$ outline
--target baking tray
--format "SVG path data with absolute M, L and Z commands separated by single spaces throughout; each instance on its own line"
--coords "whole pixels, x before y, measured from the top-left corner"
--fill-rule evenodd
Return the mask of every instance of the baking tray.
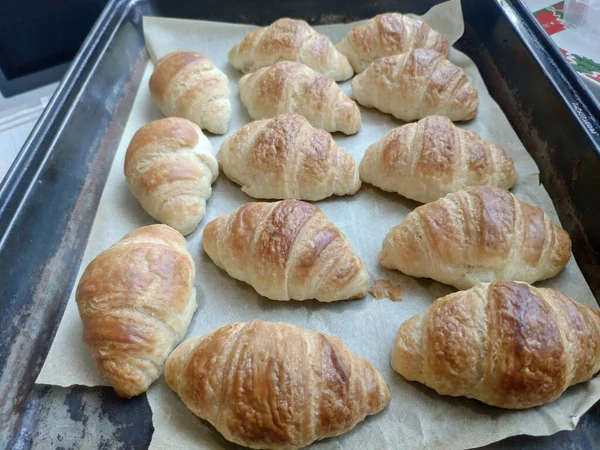
M 352 2 L 345 0 L 294 0 L 264 3 L 257 0 L 114 0 L 109 2 L 0 187 L 0 448 L 146 448 L 153 432 L 150 409 L 144 394 L 132 400 L 119 400 L 110 388 L 34 386 L 34 382 L 46 356 L 71 292 L 104 185 L 148 58 L 142 32 L 142 15 L 148 15 L 248 23 L 265 25 L 283 16 L 303 18 L 314 24 L 355 21 L 388 11 L 423 13 L 439 1 L 379 0 Z M 490 91 L 541 170 L 540 178 L 554 202 L 562 223 L 572 237 L 574 254 L 597 299 L 600 295 L 600 107 L 522 3 L 517 0 L 463 0 L 466 32 L 456 46 L 475 61 Z M 581 420 L 576 430 L 539 438 L 518 436 L 493 444 L 487 448 L 593 449 L 600 443 L 600 403 L 595 405 Z

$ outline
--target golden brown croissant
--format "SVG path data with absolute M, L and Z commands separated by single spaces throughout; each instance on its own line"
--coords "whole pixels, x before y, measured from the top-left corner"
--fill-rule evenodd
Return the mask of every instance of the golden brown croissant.
M 446 116 L 453 121 L 469 120 L 475 117 L 479 105 L 478 92 L 470 82 L 463 70 L 451 63 L 442 55 L 432 50 L 417 49 L 408 53 L 380 58 L 352 80 L 352 93 L 357 102 L 366 107 L 373 107 L 404 121 L 414 121 L 434 114 Z
M 464 290 L 478 283 L 499 280 L 533 282 L 553 277 L 566 265 L 570 257 L 571 241 L 567 232 L 553 223 L 541 209 L 520 201 L 506 190 L 490 187 L 471 187 L 448 195 L 441 199 L 418 207 L 405 218 L 403 222 L 391 229 L 385 238 L 378 260 L 384 267 L 399 270 L 414 277 L 428 277 Z
M 143 393 L 160 375 L 167 356 L 185 334 L 197 305 L 194 285 L 195 265 L 186 248 L 186 241 L 177 231 L 165 225 L 152 225 L 134 230 L 114 245 L 97 256 L 86 268 L 79 282 L 76 293 L 76 299 L 83 327 L 83 338 L 96 362 L 99 372 L 121 397 L 132 397 Z
M 222 169 L 229 178 L 242 186 L 242 191 L 255 198 L 295 199 L 304 200 L 320 200 L 333 195 L 344 195 L 356 193 L 361 185 L 358 173 L 358 168 L 351 156 L 340 148 L 326 131 L 312 127 L 304 117 L 296 114 L 290 114 L 252 122 L 239 130 L 222 144 L 218 154 L 218 159 Z
M 443 395 L 464 396 L 503 408 L 518 409 L 534 407 L 557 399 L 568 387 L 588 380 L 600 370 L 600 312 L 575 302 L 555 289 L 539 289 L 525 283 L 509 282 L 494 282 L 490 284 L 480 284 L 466 291 L 457 292 L 436 300 L 425 313 L 415 316 L 403 323 L 398 331 L 391 359 L 392 367 L 406 379 L 423 383 Z
M 156 104 L 166 116 L 174 116 L 188 119 L 212 133 L 223 134 L 227 132 L 231 118 L 230 92 L 227 77 L 223 72 L 216 68 L 210 59 L 200 53 L 179 51 L 170 53 L 161 58 L 157 61 L 149 83 L 150 92 Z
M 359 73 L 365 70 L 372 62 L 381 57 L 404 53 L 417 48 L 432 49 L 446 56 L 449 49 L 448 40 L 441 34 L 434 30 L 426 22 L 397 13 L 384 13 L 376 16 L 364 23 L 355 26 L 337 46 L 338 50 L 347 57 L 355 72 Z
M 316 440 L 339 435 L 348 431 L 367 416 L 378 413 L 388 405 L 391 397 L 387 386 L 381 376 L 371 364 L 350 352 L 338 338 L 317 332 L 305 330 L 289 324 L 255 321 L 250 323 L 234 323 L 226 325 L 205 336 L 190 339 L 181 344 L 168 358 L 165 370 L 165 380 L 193 413 L 209 422 L 229 441 L 252 448 L 286 450 L 300 449 Z
M 255 71 L 263 67 L 270 66 L 280 61 L 296 61 L 302 63 L 327 77 L 337 81 L 343 81 L 352 77 L 353 71 L 346 57 L 337 51 L 327 36 L 317 33 L 306 21 L 287 18 L 282 18 L 267 27 L 259 28 L 251 32 L 243 41 L 232 48 L 228 55 L 229 62 L 236 69 L 246 73 Z
M 125 159 L 125 174 L 130 190 L 148 213 L 157 220 L 174 228 L 184 235 L 193 232 L 204 216 L 206 209 L 206 202 L 212 193 L 211 185 L 218 177 L 218 164 L 212 153 L 212 146 L 197 125 L 185 119 L 177 118 L 167 118 L 151 122 L 138 130 L 129 145 Z
M 359 108 L 341 89 L 334 81 L 318 73 L 301 63 L 284 61 L 258 70 L 241 78 L 239 83 L 240 95 L 242 102 L 246 107 L 250 116 L 254 119 L 270 118 L 284 113 L 297 113 L 306 117 L 312 125 L 330 132 L 340 131 L 346 134 L 356 134 L 360 129 L 361 121 Z
M 324 302 L 365 297 L 368 285 L 368 274 L 362 261 L 355 253 L 343 235 L 316 206 L 296 200 L 286 200 L 272 203 L 252 202 L 243 205 L 230 215 L 219 217 L 206 225 L 203 236 L 204 249 L 214 263 L 234 278 L 248 283 L 260 294 L 273 300 L 298 300 L 315 299 Z
M 396 192 L 408 198 L 425 203 L 439 199 L 449 193 L 454 192 L 469 186 L 486 185 L 509 189 L 515 184 L 515 168 L 512 160 L 501 147 L 486 142 L 473 132 L 458 128 L 448 118 L 441 116 L 429 116 L 416 123 L 412 123 L 393 129 L 379 141 L 368 148 L 360 164 L 360 176 L 362 180 L 386 191 Z

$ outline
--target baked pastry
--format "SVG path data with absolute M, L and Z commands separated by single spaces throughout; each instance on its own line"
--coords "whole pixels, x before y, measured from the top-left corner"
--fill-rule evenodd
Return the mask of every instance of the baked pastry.
M 176 51 L 166 55 L 157 61 L 149 83 L 150 92 L 156 104 L 166 116 L 172 116 L 185 118 L 195 123 L 203 129 L 215 134 L 223 134 L 227 132 L 231 118 L 230 90 L 227 76 L 220 70 L 216 68 L 211 60 L 200 53 L 192 52 Z
M 134 230 L 114 245 L 97 256 L 86 268 L 79 282 L 76 292 L 76 300 L 83 327 L 83 338 L 96 362 L 99 372 L 119 396 L 129 398 L 143 393 L 160 375 L 167 357 L 186 332 L 197 305 L 194 285 L 195 265 L 186 248 L 186 241 L 177 231 L 165 225 L 152 225 Z
M 143 208 L 155 219 L 174 228 L 184 235 L 189 234 L 194 231 L 204 216 L 206 209 L 206 201 L 211 195 L 211 186 L 219 174 L 217 159 L 212 155 L 212 146 L 197 125 L 185 119 L 179 118 L 166 118 L 151 122 L 138 130 L 133 137 L 126 153 L 124 171 L 131 192 L 140 202 Z
M 469 186 L 485 185 L 510 189 L 515 183 L 515 168 L 512 160 L 501 147 L 486 142 L 474 132 L 458 128 L 448 118 L 441 116 L 429 116 L 416 123 L 410 123 L 394 129 L 389 132 L 379 141 L 368 148 L 360 164 L 360 180 L 390 192 L 396 192 L 406 197 L 423 203 L 430 202 Z
M 343 81 L 352 77 L 354 73 L 346 57 L 337 51 L 329 39 L 324 35 L 317 32 L 305 21 L 287 18 L 283 18 L 276 21 L 269 26 L 256 29 L 246 36 L 244 40 L 232 48 L 228 55 L 229 62 L 236 69 L 246 73 L 255 71 L 263 67 L 270 66 L 280 61 L 296 61 L 302 63 L 325 76 L 336 81 Z
M 316 206 L 296 200 L 285 200 L 273 203 L 253 202 L 244 204 L 230 215 L 217 218 L 206 225 L 203 236 L 204 250 L 217 266 L 225 270 L 232 277 L 250 284 L 259 294 L 273 300 L 297 300 L 316 299 L 323 302 L 360 298 L 366 295 L 369 277 L 363 262 L 355 253 L 343 235 Z
M 438 394 L 473 398 L 494 406 L 513 409 L 524 409 L 551 402 L 559 397 L 568 387 L 588 380 L 600 370 L 600 312 L 575 302 L 555 289 L 536 288 L 525 283 L 509 282 L 494 282 L 490 284 L 480 284 L 469 290 L 457 292 L 436 300 L 426 312 L 415 316 L 403 323 L 398 331 L 391 359 L 392 368 L 408 380 L 422 383 L 436 390 Z
M 449 43 L 445 36 L 431 28 L 426 22 L 397 13 L 386 13 L 375 16 L 371 19 L 352 28 L 346 37 L 337 45 L 337 49 L 347 57 L 355 72 L 359 73 L 365 70 L 372 62 L 381 57 L 405 53 L 417 48 L 422 48 L 434 50 L 446 56 L 449 49 Z
M 398 225 L 392 228 L 385 238 L 379 257 L 380 263 L 386 268 L 399 270 L 411 276 L 432 278 L 460 289 L 466 289 L 478 283 L 499 280 L 533 282 L 553 277 L 563 269 L 570 257 L 571 241 L 567 232 L 553 223 L 541 209 L 520 201 L 506 190 L 490 187 L 471 187 L 448 195 L 437 201 L 420 206 L 413 211 Z
M 371 364 L 350 352 L 338 338 L 284 323 L 254 321 L 250 323 L 234 323 L 226 325 L 204 336 L 190 339 L 181 344 L 169 357 L 165 369 L 165 379 L 169 387 L 177 393 L 192 412 L 213 425 L 228 441 L 256 449 L 300 449 L 317 440 L 342 434 L 350 430 L 368 415 L 377 414 L 389 404 L 391 396 L 384 380 Z
M 417 49 L 408 53 L 380 58 L 371 64 L 367 69 L 352 80 L 352 93 L 357 102 L 366 107 L 373 107 L 404 121 L 414 121 L 434 114 L 448 117 L 451 121 L 470 120 L 476 116 L 479 103 L 478 93 L 462 69 L 454 65 L 442 55 L 432 50 Z
M 304 117 L 296 114 L 289 114 L 252 122 L 240 129 L 223 143 L 218 153 L 217 158 L 224 173 L 232 180 L 242 186 L 242 191 L 255 198 L 281 199 L 320 200 L 333 195 L 355 194 L 361 186 L 357 165 L 351 156 L 340 148 L 326 131 L 312 127 Z
M 246 75 L 240 79 L 239 86 L 241 100 L 248 110 L 249 115 L 254 119 L 270 118 L 284 113 L 297 113 L 304 116 L 314 126 L 330 132 L 340 131 L 346 134 L 355 134 L 360 130 L 361 120 L 358 107 L 341 89 L 334 81 L 318 73 L 301 63 L 284 61 L 269 67 L 262 68 L 251 74 Z

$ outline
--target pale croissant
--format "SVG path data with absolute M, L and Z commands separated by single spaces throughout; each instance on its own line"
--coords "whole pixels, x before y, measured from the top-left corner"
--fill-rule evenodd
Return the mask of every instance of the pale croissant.
M 295 200 L 286 200 L 272 203 L 252 202 L 244 204 L 230 215 L 217 218 L 206 225 L 203 236 L 204 249 L 216 265 L 223 269 L 232 277 L 250 284 L 260 294 L 275 301 L 316 299 L 325 302 L 365 297 L 367 289 L 369 276 L 361 259 L 357 256 L 344 236 L 325 216 L 317 206 Z
M 365 70 L 372 62 L 381 57 L 404 53 L 417 48 L 422 48 L 434 50 L 442 54 L 447 55 L 449 48 L 449 43 L 445 36 L 431 28 L 426 22 L 397 13 L 384 13 L 376 16 L 364 23 L 354 26 L 345 38 L 337 45 L 337 49 L 347 57 L 355 72 L 359 73 Z
M 352 77 L 353 71 L 346 57 L 337 51 L 333 44 L 325 35 L 318 33 L 305 21 L 287 18 L 283 18 L 266 27 L 258 28 L 247 35 L 243 41 L 232 48 L 228 55 L 229 62 L 236 69 L 246 73 L 255 71 L 263 67 L 270 66 L 280 61 L 296 61 L 302 63 L 325 76 L 336 81 L 343 81 Z
M 125 174 L 130 190 L 148 213 L 157 220 L 174 228 L 185 236 L 195 230 L 205 214 L 207 200 L 211 195 L 211 186 L 218 176 L 218 163 L 212 152 L 212 146 L 197 125 L 185 119 L 177 118 L 168 118 L 151 122 L 138 130 L 129 145 L 125 159 Z
M 314 126 L 330 132 L 340 131 L 346 134 L 356 134 L 360 129 L 361 123 L 360 112 L 357 105 L 348 97 L 334 81 L 297 62 L 280 62 L 272 66 L 263 68 L 251 74 L 246 75 L 240 79 L 239 84 L 241 101 L 246 107 L 250 116 L 254 119 L 270 118 L 284 113 L 297 113 L 304 116 Z
M 570 257 L 571 241 L 567 232 L 557 225 L 539 208 L 520 201 L 506 190 L 489 187 L 471 187 L 448 195 L 441 199 L 418 207 L 407 216 L 404 221 L 390 230 L 384 240 L 379 260 L 384 267 L 399 270 L 414 277 L 428 277 L 464 290 L 480 282 L 488 282 L 497 280 L 533 282 L 553 277 L 563 269 Z
M 215 134 L 223 134 L 227 132 L 232 116 L 228 78 L 222 71 L 216 68 L 211 60 L 200 53 L 177 51 L 166 55 L 157 61 L 149 83 L 150 92 L 156 104 L 166 116 L 172 116 L 185 118 L 195 123 L 203 129 Z
M 151 225 L 133 231 L 111 247 L 97 256 L 86 268 L 79 282 L 76 293 L 76 300 L 83 327 L 83 338 L 96 362 L 99 372 L 119 396 L 129 398 L 143 393 L 161 374 L 165 360 L 185 333 L 197 306 L 194 284 L 195 268 L 194 263 L 186 248 L 186 242 L 180 233 L 165 225 Z
M 252 122 L 239 130 L 222 144 L 217 157 L 223 171 L 229 178 L 242 186 L 242 191 L 255 198 L 295 199 L 304 200 L 320 200 L 333 195 L 344 195 L 356 193 L 361 185 L 356 164 L 351 156 L 340 148 L 326 131 L 312 127 L 304 117 L 296 114 L 291 114 Z
M 442 55 L 432 50 L 417 49 L 408 53 L 380 58 L 352 80 L 352 93 L 357 102 L 366 107 L 373 107 L 404 121 L 414 121 L 434 114 L 448 117 L 451 121 L 470 120 L 476 116 L 479 104 L 478 93 L 462 69 L 454 65 Z
M 600 311 L 575 302 L 555 289 L 536 288 L 525 283 L 509 282 L 494 282 L 490 284 L 480 284 L 469 290 L 454 293 L 436 300 L 426 312 L 413 317 L 401 325 L 398 331 L 391 359 L 392 368 L 409 380 L 423 383 L 443 395 L 470 397 L 494 406 L 513 409 L 529 408 L 554 401 L 570 386 L 587 381 L 600 370 Z
M 338 338 L 284 323 L 255 321 L 250 323 L 234 323 L 226 325 L 205 336 L 190 339 L 181 344 L 168 358 L 165 370 L 165 380 L 169 387 L 177 393 L 192 412 L 213 425 L 228 441 L 256 449 L 294 450 L 302 448 L 317 440 L 342 434 L 350 430 L 368 415 L 377 414 L 389 404 L 391 396 L 385 381 L 372 365 L 349 351 Z
M 425 203 L 430 202 L 469 186 L 485 185 L 509 189 L 515 184 L 515 170 L 513 161 L 501 147 L 486 142 L 474 132 L 461 129 L 455 126 L 448 118 L 440 116 L 429 116 L 416 123 L 410 123 L 394 129 L 389 132 L 379 141 L 368 148 L 360 164 L 360 180 L 390 192 L 396 192 L 408 198 Z

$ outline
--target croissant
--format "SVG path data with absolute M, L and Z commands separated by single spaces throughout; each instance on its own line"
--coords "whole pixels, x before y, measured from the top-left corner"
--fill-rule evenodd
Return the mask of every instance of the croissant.
M 138 130 L 132 139 L 126 153 L 124 171 L 130 190 L 148 213 L 157 220 L 174 228 L 184 235 L 191 233 L 198 225 L 206 212 L 206 202 L 212 193 L 211 185 L 218 177 L 218 163 L 212 153 L 212 146 L 197 125 L 185 119 L 177 118 L 167 118 L 151 122 Z
M 404 221 L 390 230 L 384 240 L 379 260 L 384 267 L 399 270 L 414 277 L 428 277 L 464 290 L 478 283 L 499 280 L 533 282 L 553 277 L 562 270 L 570 258 L 571 242 L 568 233 L 558 226 L 539 208 L 520 201 L 506 190 L 490 187 L 470 187 L 458 192 L 450 194 L 439 200 L 418 207 L 406 217 Z
M 479 105 L 478 92 L 470 82 L 463 70 L 451 63 L 442 55 L 432 50 L 417 49 L 408 53 L 380 58 L 352 80 L 352 93 L 357 102 L 366 107 L 373 107 L 404 121 L 413 121 L 435 114 L 445 116 L 454 121 L 469 120 L 475 117 Z
M 404 53 L 417 48 L 422 48 L 434 50 L 446 56 L 450 47 L 446 37 L 434 30 L 426 22 L 397 13 L 384 13 L 376 16 L 366 22 L 353 27 L 346 37 L 337 45 L 337 49 L 347 57 L 355 72 L 359 73 L 365 70 L 372 62 L 381 57 Z
M 358 173 L 358 168 L 351 156 L 340 148 L 326 131 L 313 128 L 303 116 L 292 114 L 278 116 L 272 119 L 258 120 L 244 126 L 222 144 L 217 157 L 224 172 L 229 178 L 242 186 L 242 191 L 255 198 L 283 198 L 313 200 L 320 200 L 333 195 L 356 194 L 361 184 Z
M 210 59 L 200 53 L 179 51 L 170 53 L 158 60 L 149 82 L 150 92 L 156 104 L 166 116 L 174 116 L 188 119 L 195 123 L 203 129 L 215 134 L 223 134 L 227 132 L 232 115 L 229 97 L 230 93 L 227 76 L 223 72 L 216 68 Z
M 297 113 L 306 117 L 312 125 L 330 132 L 340 131 L 346 134 L 355 134 L 360 130 L 361 122 L 360 113 L 358 107 L 341 89 L 334 81 L 319 74 L 301 63 L 284 61 L 261 69 L 240 79 L 239 87 L 242 103 L 247 107 L 249 115 L 254 119 L 270 118 L 284 113 Z
M 194 285 L 195 265 L 186 248 L 186 241 L 177 231 L 165 225 L 152 225 L 134 230 L 114 245 L 97 256 L 86 268 L 79 282 L 76 292 L 76 300 L 83 327 L 83 338 L 96 362 L 99 372 L 119 396 L 130 398 L 144 392 L 161 374 L 164 362 L 169 354 L 186 332 L 197 305 Z
M 232 277 L 250 284 L 259 294 L 273 300 L 298 300 L 315 299 L 324 302 L 365 297 L 368 285 L 368 274 L 362 261 L 355 253 L 343 235 L 316 206 L 296 200 L 285 200 L 273 203 L 251 202 L 243 205 L 230 215 L 219 217 L 206 225 L 203 236 L 204 250 L 217 266 L 225 270 Z
M 438 394 L 473 398 L 490 405 L 513 409 L 524 409 L 551 402 L 559 397 L 568 387 L 588 380 L 600 370 L 600 312 L 575 302 L 555 289 L 539 289 L 525 283 L 509 282 L 494 282 L 490 284 L 479 284 L 470 290 L 457 292 L 436 300 L 425 313 L 414 316 L 402 324 L 398 331 L 391 359 L 392 368 L 408 380 L 422 383 L 436 390 Z
M 250 448 L 291 450 L 302 448 L 317 440 L 342 434 L 350 430 L 368 415 L 377 414 L 389 404 L 391 397 L 385 381 L 371 364 L 350 352 L 338 338 L 284 323 L 254 322 L 248 323 L 234 323 L 226 325 L 205 336 L 190 339 L 181 344 L 168 358 L 165 370 L 165 380 L 169 387 L 177 393 L 192 412 L 211 423 L 227 440 Z
M 439 199 L 449 193 L 454 192 L 469 186 L 483 185 L 494 186 L 509 189 L 515 184 L 515 170 L 513 162 L 503 149 L 493 144 L 489 144 L 473 132 L 457 128 L 447 117 L 437 116 L 429 116 L 416 123 L 412 123 L 393 129 L 379 141 L 368 148 L 360 164 L 360 176 L 362 180 L 386 191 L 396 192 L 408 198 L 425 203 Z
M 317 32 L 305 21 L 286 18 L 282 18 L 267 27 L 259 28 L 251 32 L 243 41 L 232 48 L 228 55 L 229 62 L 236 69 L 246 73 L 255 71 L 263 67 L 270 66 L 280 61 L 296 61 L 302 63 L 327 77 L 337 81 L 343 81 L 352 77 L 353 71 L 346 57 L 337 51 L 335 47 L 327 37 Z

